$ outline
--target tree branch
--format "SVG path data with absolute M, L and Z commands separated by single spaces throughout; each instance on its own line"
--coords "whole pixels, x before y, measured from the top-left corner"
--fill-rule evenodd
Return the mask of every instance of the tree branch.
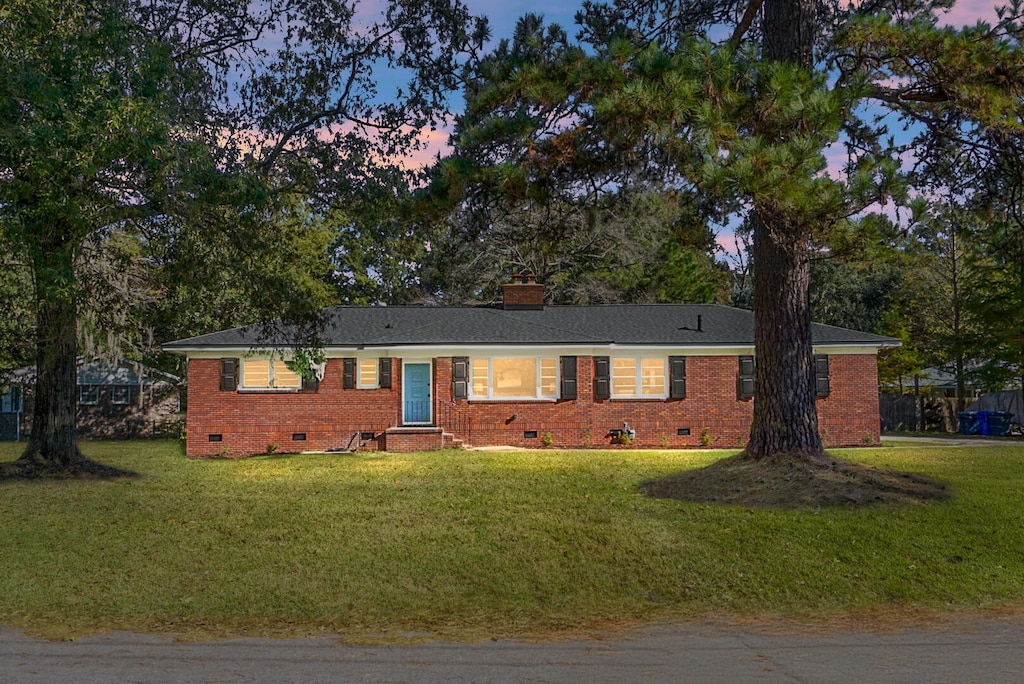
M 731 50 L 736 50 L 739 46 L 740 42 L 752 24 L 757 13 L 763 4 L 763 0 L 751 0 L 745 11 L 743 16 L 733 33 L 727 44 Z

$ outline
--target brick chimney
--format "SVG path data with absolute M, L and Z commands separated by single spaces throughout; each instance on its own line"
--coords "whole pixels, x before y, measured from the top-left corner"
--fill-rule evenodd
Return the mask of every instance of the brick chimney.
M 503 296 L 503 310 L 543 310 L 544 285 L 536 282 L 536 276 L 532 274 L 513 274 L 511 283 L 502 284 Z

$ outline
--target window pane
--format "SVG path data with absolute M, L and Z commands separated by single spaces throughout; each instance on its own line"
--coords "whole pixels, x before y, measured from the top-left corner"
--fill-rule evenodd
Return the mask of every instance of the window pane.
M 128 386 L 112 386 L 112 404 L 124 405 L 129 403 L 130 395 L 130 390 Z
M 244 360 L 242 365 L 243 367 L 243 386 L 249 388 L 270 387 L 270 362 L 265 360 Z
M 642 392 L 643 396 L 664 396 L 666 384 L 665 373 L 665 361 L 662 359 L 641 359 L 641 368 Z
M 80 385 L 80 396 L 79 400 L 81 404 L 93 405 L 98 404 L 99 396 L 99 386 L 95 385 Z
M 616 396 L 637 396 L 636 375 L 636 359 L 628 358 L 617 358 L 612 360 L 612 378 L 613 388 L 612 393 Z
M 496 358 L 491 360 L 494 377 L 493 386 L 493 397 L 537 397 L 537 371 L 536 358 Z
M 377 373 L 378 363 L 377 359 L 361 359 L 358 361 L 359 373 L 358 386 L 366 388 L 373 388 L 377 386 Z
M 557 358 L 540 358 L 541 380 L 541 396 L 553 398 L 557 396 Z
M 289 369 L 284 361 L 278 360 L 274 360 L 274 388 L 297 388 L 301 386 L 301 378 L 297 373 Z
M 472 392 L 475 397 L 488 397 L 488 360 L 476 358 L 472 360 L 471 372 L 472 380 Z

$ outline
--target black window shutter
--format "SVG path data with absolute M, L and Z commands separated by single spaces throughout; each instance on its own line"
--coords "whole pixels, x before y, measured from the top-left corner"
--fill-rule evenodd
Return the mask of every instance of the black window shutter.
M 682 399 L 686 398 L 686 356 L 669 356 L 670 382 L 670 398 L 677 399 Z
M 355 372 L 356 358 L 343 358 L 343 389 L 353 389 L 355 386 Z
M 379 358 L 379 388 L 391 389 L 392 385 L 392 358 Z
M 754 356 L 739 356 L 739 379 L 738 394 L 741 399 L 748 399 L 754 397 L 754 383 L 755 361 Z
M 610 358 L 607 356 L 593 356 L 594 370 L 594 395 L 595 399 L 609 399 L 611 395 L 610 382 L 611 384 L 610 371 Z
M 577 399 L 577 356 L 563 356 L 561 359 L 561 372 L 560 399 L 573 400 Z
M 222 358 L 220 361 L 220 391 L 236 391 L 238 383 L 238 369 L 239 363 L 237 358 Z
M 468 373 L 469 361 L 468 357 L 452 357 L 452 395 L 454 400 L 461 400 L 468 399 Z
M 814 355 L 816 397 L 824 397 L 830 395 L 830 383 L 829 360 L 828 355 Z

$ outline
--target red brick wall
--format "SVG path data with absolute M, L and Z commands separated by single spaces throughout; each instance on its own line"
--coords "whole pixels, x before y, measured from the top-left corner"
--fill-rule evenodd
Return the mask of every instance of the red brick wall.
M 831 355 L 830 360 L 830 396 L 818 399 L 819 428 L 823 440 L 828 447 L 866 445 L 878 445 L 880 440 L 880 423 L 878 393 L 877 361 L 875 355 Z
M 444 446 L 441 428 L 406 428 L 401 430 L 395 430 L 387 432 L 381 442 L 381 448 L 393 452 L 409 452 L 437 450 Z
M 270 444 L 276 444 L 279 453 L 336 449 L 360 445 L 359 432 L 372 432 L 378 434 L 396 423 L 400 414 L 401 383 L 400 360 L 393 360 L 392 389 L 342 389 L 342 359 L 329 359 L 317 392 L 279 391 L 219 391 L 220 359 L 190 359 L 188 369 L 187 454 L 191 456 L 236 456 L 266 453 Z M 294 441 L 293 434 L 305 433 L 306 441 Z M 375 440 L 364 441 L 366 448 L 376 448 Z M 209 436 L 220 434 L 222 442 L 211 442 Z
M 472 446 L 497 445 L 542 446 L 548 433 L 553 446 L 578 447 L 610 445 L 609 429 L 621 429 L 625 422 L 636 431 L 636 447 L 711 447 L 730 448 L 742 446 L 749 432 L 753 403 L 736 399 L 738 364 L 736 356 L 687 357 L 687 398 L 682 400 L 594 400 L 593 395 L 593 369 L 591 358 L 580 356 L 577 363 L 578 399 L 554 402 L 454 401 L 451 393 L 451 357 L 436 358 L 433 366 L 435 423 Z M 345 448 L 355 433 L 354 447 L 377 448 L 377 440 L 358 440 L 358 433 L 372 431 L 378 435 L 401 421 L 401 361 L 393 360 L 393 388 L 373 390 L 341 389 L 341 359 L 330 359 L 318 393 L 242 392 L 219 392 L 219 359 L 192 359 L 189 364 L 188 455 L 197 456 L 264 454 L 269 443 L 278 444 L 280 452 Z M 831 395 L 818 400 L 820 425 L 827 446 L 835 447 L 879 443 L 879 431 L 876 360 L 874 355 L 831 355 L 830 360 Z M 292 433 L 306 433 L 306 442 L 293 442 Z M 209 442 L 209 434 L 222 434 L 222 442 Z M 524 436 L 529 430 L 538 433 L 533 439 Z M 679 429 L 689 429 L 689 435 L 678 435 Z

